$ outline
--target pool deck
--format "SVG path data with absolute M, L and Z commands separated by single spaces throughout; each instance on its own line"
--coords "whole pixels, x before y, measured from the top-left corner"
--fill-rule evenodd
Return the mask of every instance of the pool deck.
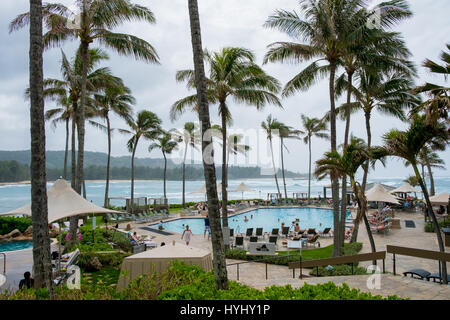
M 350 287 L 384 296 L 395 294 L 402 297 L 414 299 L 450 299 L 450 287 L 431 282 L 403 277 L 402 272 L 414 268 L 422 268 L 433 273 L 438 271 L 438 265 L 436 261 L 403 256 L 396 256 L 397 276 L 393 275 L 392 255 L 387 253 L 386 266 L 387 274 L 381 274 L 381 288 L 371 290 L 367 289 L 367 276 L 357 276 L 325 277 L 321 278 L 309 277 L 302 280 L 298 278 L 298 269 L 294 280 L 291 270 L 284 266 L 268 265 L 268 280 L 265 279 L 265 264 L 259 263 L 247 263 L 240 266 L 240 282 L 255 288 L 260 289 L 273 285 L 284 285 L 289 284 L 296 288 L 306 283 L 314 284 L 331 281 L 337 284 L 347 283 Z M 439 251 L 435 233 L 425 233 L 423 216 L 420 212 L 414 213 L 396 212 L 395 217 L 400 219 L 401 229 L 392 229 L 386 234 L 374 234 L 375 243 L 378 251 L 386 250 L 386 245 L 394 245 Z M 6 286 L 17 286 L 18 282 L 22 277 L 24 272 L 31 270 L 32 258 L 32 253 L 30 249 L 14 252 L 7 252 L 7 285 L 3 286 L 0 290 L 4 290 Z M 169 243 L 173 241 L 184 243 L 181 239 L 181 235 L 176 233 L 169 235 L 162 235 L 142 229 L 150 224 L 141 224 L 127 222 L 119 225 L 120 229 L 125 229 L 126 225 L 130 224 L 132 232 L 136 231 L 140 235 L 146 235 L 152 238 L 159 246 L 161 242 Z M 211 250 L 211 243 L 206 236 L 196 234 L 192 236 L 190 246 Z M 360 225 L 358 241 L 363 243 L 362 253 L 371 252 L 367 234 L 363 225 Z M 236 266 L 228 266 L 228 273 L 229 279 L 236 280 Z M 332 244 L 334 238 L 320 238 L 321 248 Z M 416 228 L 405 228 L 405 220 L 411 220 L 415 222 Z M 307 277 L 310 270 L 304 269 L 303 274 Z M 229 265 L 237 260 L 227 260 Z M 282 250 L 283 246 L 279 242 L 278 249 Z M 361 263 L 362 267 L 371 263 Z M 181 218 L 199 218 L 193 216 Z M 244 213 L 242 211 L 235 214 Z

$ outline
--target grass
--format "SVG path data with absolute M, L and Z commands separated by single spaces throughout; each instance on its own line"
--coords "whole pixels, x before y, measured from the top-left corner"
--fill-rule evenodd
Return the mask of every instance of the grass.
M 320 259 L 331 258 L 333 249 L 333 245 L 329 245 L 329 246 L 321 248 L 302 250 L 302 256 L 303 260 L 313 260 Z M 345 255 L 355 254 L 359 251 L 361 251 L 352 247 L 356 246 L 348 243 L 345 243 L 344 248 L 344 252 L 348 253 Z M 290 251 L 278 251 L 276 252 L 280 255 L 288 255 L 299 254 L 299 250 L 294 250 Z
M 113 286 L 117 285 L 120 273 L 120 269 L 111 267 L 105 267 L 100 270 L 95 272 L 87 272 L 83 273 L 82 278 L 82 284 L 85 284 L 98 286 L 102 285 L 103 286 Z

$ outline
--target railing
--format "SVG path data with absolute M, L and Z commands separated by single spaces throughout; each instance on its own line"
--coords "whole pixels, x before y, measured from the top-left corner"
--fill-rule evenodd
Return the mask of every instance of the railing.
M 358 262 L 382 260 L 383 262 L 383 273 L 385 273 L 385 265 L 386 251 L 379 252 L 369 253 L 356 255 L 346 256 L 331 258 L 312 260 L 308 260 L 304 261 L 300 258 L 299 262 L 293 262 L 289 263 L 289 269 L 293 269 L 293 275 L 295 279 L 295 269 L 298 268 L 300 269 L 300 277 L 302 280 L 302 274 L 303 268 L 312 268 L 316 267 L 316 275 L 319 276 L 319 267 L 322 266 L 334 265 L 347 264 L 351 264 L 352 272 L 352 276 L 354 273 L 354 264 Z
M 268 256 L 267 258 L 256 260 L 251 260 L 242 262 L 227 264 L 226 267 L 232 266 L 236 265 L 237 269 L 237 280 L 239 280 L 239 266 L 242 264 L 244 264 L 256 262 L 265 262 L 265 271 L 266 281 L 268 278 L 268 262 L 267 262 L 270 258 L 270 260 L 284 258 L 296 257 L 298 260 L 299 256 L 300 255 L 282 255 L 278 256 Z M 300 258 L 301 260 L 301 255 Z
M 387 245 L 387 252 L 393 254 L 393 274 L 396 275 L 396 255 L 403 255 L 408 256 L 425 259 L 436 260 L 439 262 L 439 275 L 442 280 L 441 269 L 441 262 L 450 262 L 450 253 L 420 249 L 412 248 Z M 448 279 L 443 279 L 446 284 Z
M 2 254 L 4 262 L 3 265 L 4 265 L 3 272 L 4 276 L 6 273 L 6 254 L 2 252 L 3 253 L 0 253 L 1 256 Z

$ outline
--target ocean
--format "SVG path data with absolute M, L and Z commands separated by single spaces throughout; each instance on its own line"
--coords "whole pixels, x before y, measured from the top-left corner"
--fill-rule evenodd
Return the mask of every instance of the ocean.
M 253 191 L 243 192 L 228 192 L 228 200 L 241 200 L 242 196 L 246 199 L 258 198 L 263 199 L 267 199 L 267 193 L 276 193 L 276 186 L 273 178 L 268 178 L 264 179 L 252 179 L 230 180 L 228 190 L 234 189 L 243 181 Z M 0 186 L 0 213 L 10 211 L 30 203 L 30 184 L 8 184 Z M 141 181 L 135 181 L 135 197 L 146 197 L 159 198 L 163 196 L 163 180 Z M 87 199 L 98 205 L 102 206 L 104 201 L 105 182 L 101 181 L 86 181 Z M 197 181 L 186 181 L 186 202 L 194 201 L 196 202 L 205 201 L 205 194 L 194 192 L 201 188 L 204 184 L 203 180 Z M 109 197 L 119 197 L 130 196 L 130 181 L 111 181 L 110 186 Z M 167 197 L 170 203 L 181 203 L 182 195 L 182 181 L 167 181 Z M 286 179 L 288 195 L 290 198 L 294 192 L 307 192 L 308 180 Z M 396 187 L 403 184 L 403 177 L 378 177 L 377 179 L 369 178 L 367 183 L 376 182 Z M 436 193 L 446 192 L 450 192 L 450 177 L 435 177 L 435 183 Z M 311 185 L 311 196 L 316 197 L 320 194 L 323 198 L 323 187 L 330 184 L 329 180 L 325 179 L 321 181 L 312 180 Z M 123 200 L 112 200 L 110 204 L 123 206 L 126 202 Z M 284 193 L 282 179 L 279 179 L 280 188 L 283 195 Z M 327 196 L 331 198 L 331 189 L 327 189 Z M 52 182 L 49 182 L 47 186 L 51 188 Z

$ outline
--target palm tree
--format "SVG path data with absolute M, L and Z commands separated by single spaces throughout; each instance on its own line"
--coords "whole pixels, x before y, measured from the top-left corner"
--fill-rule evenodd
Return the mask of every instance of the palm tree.
M 275 162 L 273 147 L 273 136 L 279 132 L 283 125 L 283 124 L 276 119 L 271 117 L 273 115 L 269 115 L 266 120 L 261 123 L 261 127 L 265 132 L 269 141 L 272 163 L 274 172 L 274 176 L 277 188 L 277 191 L 280 196 L 281 194 L 277 176 L 277 171 L 278 171 L 276 167 Z
M 201 126 L 203 164 L 208 202 L 208 214 L 210 219 L 211 237 L 213 253 L 213 263 L 216 289 L 224 290 L 228 289 L 228 281 L 222 230 L 221 230 L 217 191 L 213 149 L 211 136 L 207 134 L 211 127 L 209 110 L 208 91 L 205 74 L 203 49 L 202 45 L 200 21 L 197 0 L 188 0 L 192 46 L 193 50 L 195 80 L 197 92 L 197 104 L 199 119 Z M 211 154 L 207 153 L 211 148 Z
M 327 124 L 324 122 L 316 118 L 310 118 L 303 114 L 301 116 L 302 123 L 305 133 L 303 140 L 304 144 L 308 144 L 309 152 L 309 160 L 308 183 L 308 199 L 312 198 L 311 197 L 311 168 L 312 162 L 311 155 L 312 157 L 311 148 L 312 147 L 311 140 L 314 136 L 315 137 L 323 139 L 329 139 L 328 131 Z
M 131 35 L 111 32 L 110 30 L 120 25 L 126 21 L 145 21 L 149 23 L 156 23 L 153 13 L 147 7 L 132 4 L 129 0 L 77 0 L 75 4 L 80 12 L 80 25 L 73 25 L 72 20 L 74 13 L 62 4 L 45 4 L 42 13 L 47 31 L 44 36 L 44 44 L 46 48 L 60 45 L 67 39 L 77 39 L 81 42 L 79 48 L 82 64 L 82 71 L 80 105 L 77 112 L 78 146 L 78 154 L 75 190 L 80 193 L 84 178 L 84 151 L 85 129 L 85 112 L 87 104 L 87 80 L 90 56 L 89 45 L 96 41 L 122 55 L 132 55 L 138 59 L 153 63 L 158 63 L 158 57 L 156 51 L 148 42 Z M 25 13 L 20 15 L 10 23 L 10 32 L 26 26 L 29 22 L 30 13 Z
M 284 124 L 282 124 L 278 132 L 278 134 L 280 138 L 280 152 L 281 156 L 282 174 L 284 189 L 285 194 L 285 198 L 286 204 L 288 198 L 286 184 L 285 178 L 284 161 L 284 149 L 288 150 L 285 145 L 284 142 L 285 139 L 296 139 L 300 140 L 299 134 L 304 134 L 304 132 L 300 130 L 297 130 L 291 127 Z
M 127 118 L 126 121 L 131 130 L 120 129 L 121 133 L 132 135 L 130 139 L 127 143 L 128 150 L 132 153 L 131 162 L 131 198 L 130 202 L 131 208 L 131 212 L 134 212 L 134 160 L 137 147 L 138 143 L 141 138 L 149 140 L 154 140 L 158 137 L 161 132 L 161 121 L 155 113 L 145 110 L 143 110 L 137 114 L 136 120 L 130 117 Z
M 324 157 L 316 162 L 317 166 L 315 172 L 315 174 L 320 180 L 332 172 L 333 170 L 336 175 L 341 177 L 345 175 L 349 176 L 355 197 L 357 200 L 358 205 L 361 209 L 354 221 L 355 226 L 359 224 L 362 218 L 364 221 L 371 246 L 372 252 L 376 252 L 375 244 L 368 220 L 366 215 L 367 203 L 365 195 L 365 191 L 361 184 L 356 181 L 355 176 L 357 171 L 368 161 L 370 161 L 374 167 L 376 160 L 381 160 L 384 165 L 383 159 L 387 154 L 382 148 L 368 148 L 362 139 L 351 137 L 351 140 L 349 144 L 343 147 L 342 155 L 338 151 L 325 153 Z
M 404 180 L 403 181 L 409 184 L 414 187 L 418 186 L 419 184 L 417 177 L 414 174 L 413 176 L 409 176 Z
M 185 206 L 185 188 L 186 168 L 186 164 L 187 152 L 189 148 L 193 149 L 197 149 L 197 144 L 199 144 L 198 137 L 199 132 L 198 125 L 193 122 L 186 122 L 182 131 L 174 131 L 172 132 L 180 142 L 184 141 L 184 150 L 183 163 L 182 172 L 183 170 L 182 179 L 182 207 L 184 210 Z
M 433 152 L 426 144 L 419 153 L 418 162 L 422 166 L 427 168 L 430 185 L 430 196 L 435 196 L 435 188 L 434 179 L 433 175 L 432 168 L 445 169 L 445 164 L 444 160 L 440 158 L 437 152 Z M 424 181 L 425 185 L 425 173 L 422 174 Z
M 243 103 L 254 106 L 259 110 L 269 103 L 281 106 L 280 102 L 276 95 L 280 89 L 280 85 L 278 81 L 264 72 L 255 62 L 255 55 L 250 51 L 243 48 L 235 48 L 224 48 L 220 51 L 211 53 L 205 50 L 204 57 L 210 68 L 209 76 L 206 80 L 209 100 L 211 104 L 218 104 L 218 110 L 221 117 L 222 139 L 222 223 L 224 227 L 228 227 L 227 204 L 227 187 L 228 182 L 227 173 L 227 125 L 232 119 L 228 104 L 229 96 L 239 103 Z M 196 108 L 197 104 L 196 99 L 196 95 L 192 95 L 174 103 L 171 109 L 171 113 L 172 119 L 175 119 L 188 108 Z M 180 82 L 185 81 L 189 89 L 195 89 L 195 75 L 193 70 L 183 70 L 177 72 L 176 79 Z
M 135 103 L 135 99 L 131 94 L 131 90 L 125 86 L 122 85 L 118 86 L 112 86 L 105 89 L 103 93 L 95 94 L 93 103 L 96 107 L 96 115 L 100 117 L 106 122 L 106 126 L 100 124 L 91 120 L 90 123 L 97 127 L 106 131 L 108 139 L 108 150 L 106 174 L 106 181 L 104 203 L 105 208 L 108 203 L 110 172 L 110 163 L 112 142 L 111 139 L 113 128 L 111 128 L 110 119 L 110 113 L 113 113 L 125 120 L 132 116 L 132 110 Z
M 418 168 L 418 157 L 423 147 L 428 144 L 433 145 L 437 140 L 439 144 L 443 140 L 448 141 L 448 133 L 443 124 L 431 124 L 427 122 L 424 116 L 416 116 L 406 131 L 392 130 L 384 135 L 383 138 L 386 150 L 390 155 L 401 158 L 410 163 L 413 168 L 416 177 L 422 190 L 427 206 L 427 214 L 431 217 L 437 237 L 439 248 L 441 252 L 445 252 L 445 248 L 443 242 L 440 228 L 435 215 L 430 201 L 429 194 Z M 447 284 L 447 272 L 446 263 L 442 261 L 442 275 L 444 283 Z
M 450 99 L 450 88 L 444 86 L 431 83 L 427 83 L 414 89 L 413 93 L 417 94 L 421 93 L 425 94 L 430 98 L 415 108 L 412 113 L 417 113 L 420 111 L 426 111 L 427 119 L 430 123 L 435 122 L 439 119 L 443 119 L 448 125 L 449 121 Z M 444 64 L 442 65 L 431 60 L 427 59 L 422 65 L 430 72 L 439 75 L 443 75 L 445 80 L 448 79 L 450 72 L 450 53 L 443 51 L 440 56 L 440 58 Z M 446 48 L 450 51 L 450 44 L 446 44 Z
M 30 91 L 31 155 L 30 171 L 31 181 L 31 201 L 33 236 L 33 264 L 34 288 L 47 288 L 53 298 L 52 275 L 52 271 L 50 253 L 50 239 L 48 231 L 48 215 L 46 179 L 45 132 L 43 81 L 43 48 L 42 25 L 42 4 L 40 0 L 30 0 L 30 43 L 29 62 L 30 72 L 29 85 Z
M 52 120 L 52 126 L 56 129 L 57 124 L 61 122 L 65 123 L 66 136 L 65 139 L 65 152 L 64 161 L 63 178 L 67 180 L 67 174 L 68 152 L 69 145 L 70 127 L 70 122 L 74 116 L 71 102 L 69 97 L 65 94 L 58 99 L 58 104 L 61 106 L 58 108 L 51 109 L 45 112 L 45 120 Z M 45 95 L 45 89 L 44 91 L 44 97 Z
M 162 131 L 160 136 L 155 139 L 159 142 L 151 143 L 148 149 L 150 153 L 152 151 L 155 149 L 160 149 L 163 155 L 164 159 L 164 170 L 163 181 L 164 199 L 167 200 L 166 189 L 166 178 L 167 158 L 167 154 L 171 154 L 174 150 L 175 151 L 180 141 L 178 140 L 173 140 L 173 135 L 169 132 Z

